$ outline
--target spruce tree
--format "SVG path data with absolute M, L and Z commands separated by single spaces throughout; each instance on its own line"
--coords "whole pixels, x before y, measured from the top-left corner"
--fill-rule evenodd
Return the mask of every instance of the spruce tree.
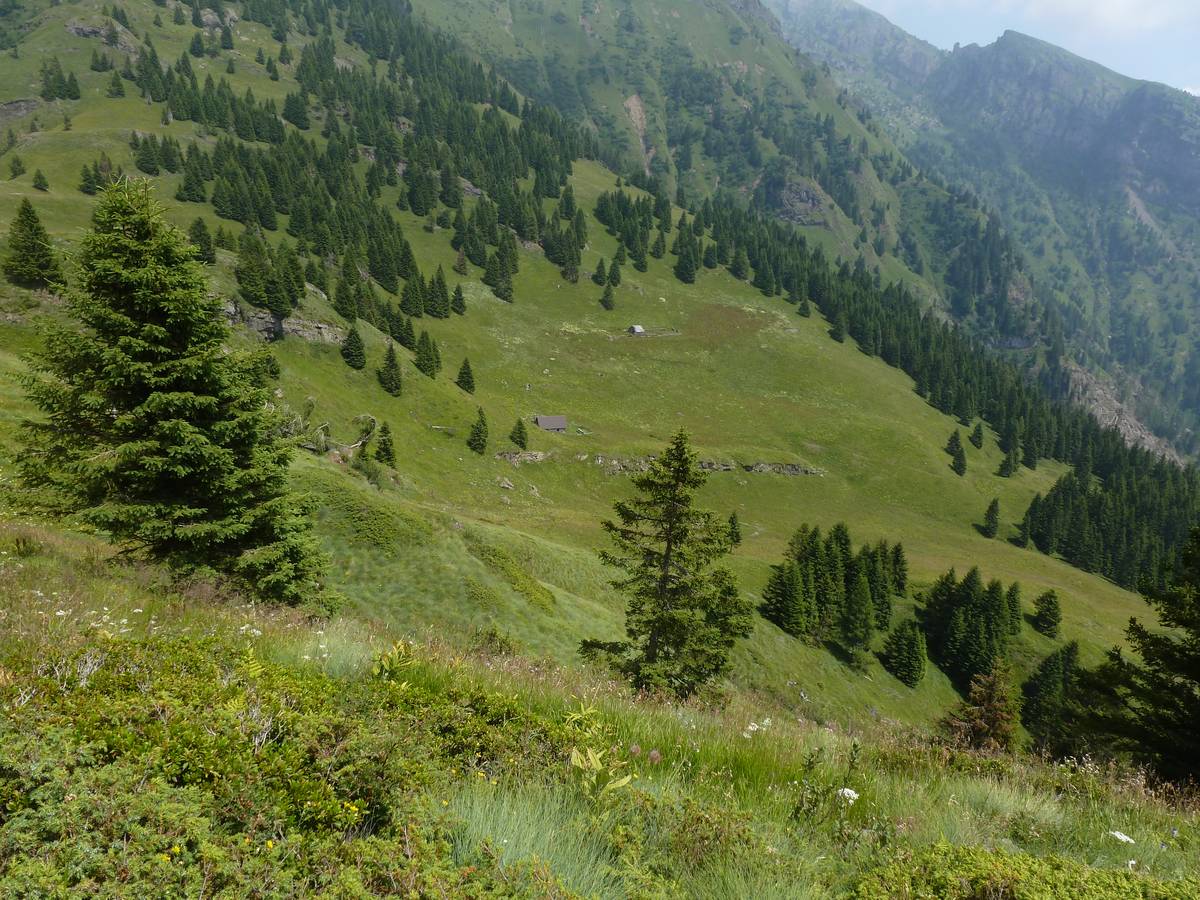
M 1023 619 L 1020 584 L 1015 582 L 1006 591 L 1006 604 L 1008 615 L 1009 633 L 1014 636 L 1020 634 Z
M 601 305 L 605 310 L 612 311 L 615 307 L 615 302 L 612 284 L 606 284 L 600 300 Z
M 984 441 L 984 433 L 982 423 L 977 423 L 969 438 L 972 445 L 977 449 L 982 449 Z
M 1020 719 L 1032 738 L 1034 748 L 1057 756 L 1070 752 L 1080 736 L 1071 731 L 1079 716 L 1078 711 L 1072 708 L 1076 700 L 1078 660 L 1078 644 L 1072 642 L 1047 656 L 1022 686 L 1023 700 Z
M 341 356 L 348 366 L 357 370 L 363 369 L 366 364 L 365 347 L 355 324 L 351 328 L 341 345 Z
M 472 370 L 468 359 L 465 357 L 461 366 L 455 381 L 456 385 L 466 393 L 473 394 L 475 390 L 475 383 Z
M 799 568 L 795 563 L 788 561 L 774 566 L 763 593 L 763 601 L 759 607 L 760 614 L 791 636 L 804 637 L 812 633 L 815 625 L 815 610 L 806 593 Z
M 465 315 L 467 309 L 466 305 L 465 296 L 461 284 L 457 284 L 455 288 L 451 300 L 451 308 L 452 312 L 458 315 Z
M 679 432 L 665 451 L 632 479 L 638 495 L 615 504 L 616 520 L 602 523 L 613 542 L 613 550 L 602 553 L 601 559 L 622 573 L 612 585 L 627 596 L 625 642 L 583 641 L 579 650 L 586 659 L 606 659 L 640 691 L 667 691 L 683 699 L 729 668 L 729 653 L 737 640 L 748 635 L 752 626 L 752 606 L 740 595 L 730 572 L 713 564 L 729 551 L 726 523 L 694 506 L 695 495 L 706 479 L 685 432 Z
M 952 459 L 951 468 L 957 475 L 961 477 L 965 475 L 967 470 L 967 462 L 964 449 L 960 442 L 952 452 Z M 956 437 L 958 432 L 955 432 Z
M 468 448 L 481 456 L 486 452 L 488 439 L 488 427 L 486 417 L 483 408 L 479 406 L 477 418 L 472 427 L 467 442 Z
M 41 169 L 36 169 L 32 181 L 32 188 L 48 193 L 50 186 L 47 178 Z
M 31 287 L 47 287 L 62 280 L 62 273 L 55 254 L 49 242 L 49 237 L 29 199 L 22 199 L 10 228 L 8 240 L 8 252 L 3 264 L 5 275 L 14 283 Z
M 941 721 L 942 730 L 952 742 L 959 746 L 990 752 L 1006 751 L 1012 748 L 1015 740 L 1019 706 L 1012 687 L 1009 670 L 1001 660 L 988 673 L 976 675 L 971 681 L 968 696 Z
M 985 513 L 982 529 L 982 534 L 989 539 L 993 539 L 997 537 L 999 530 L 999 517 L 1000 511 L 998 498 L 994 498 L 990 503 Z
M 374 454 L 376 460 L 391 467 L 395 466 L 396 459 L 393 436 L 389 425 L 385 420 L 380 427 L 378 434 L 378 441 Z
M 740 526 L 740 522 L 736 510 L 730 513 L 728 521 L 729 539 L 731 546 L 737 548 L 742 542 L 742 534 Z
M 523 419 L 518 418 L 509 435 L 509 440 L 515 445 L 522 450 L 526 450 L 528 442 L 528 433 L 527 428 Z
M 924 677 L 927 657 L 925 636 L 916 620 L 906 620 L 893 629 L 886 640 L 882 656 L 882 660 L 887 670 L 903 683 L 910 687 L 916 687 Z
M 201 262 L 213 265 L 216 261 L 215 247 L 211 235 L 203 218 L 197 217 L 189 228 L 188 233 L 189 238 L 195 246 L 197 251 L 197 257 Z
M 592 279 L 597 286 L 603 286 L 608 282 L 608 275 L 605 260 L 602 256 L 593 272 Z
M 614 260 L 609 269 L 606 283 L 615 289 L 620 286 L 622 280 L 620 264 Z
M 377 372 L 377 378 L 382 388 L 392 396 L 400 396 L 402 392 L 402 377 L 394 345 L 389 343 L 385 356 L 384 364 Z
M 106 96 L 109 98 L 123 98 L 125 95 L 125 90 L 123 80 L 118 72 L 113 71 L 106 90 Z
M 1110 701 L 1095 721 L 1101 732 L 1115 739 L 1118 748 L 1131 751 L 1136 758 L 1149 764 L 1163 777 L 1180 781 L 1200 779 L 1200 529 L 1195 530 L 1183 553 L 1180 565 L 1168 589 L 1147 601 L 1157 613 L 1159 629 L 1151 630 L 1136 619 L 1131 620 L 1125 635 L 1132 652 L 1127 656 L 1120 648 L 1114 648 L 1095 678 Z
M 1035 600 L 1033 624 L 1034 628 L 1045 636 L 1052 638 L 1058 637 L 1061 620 L 1061 609 L 1058 597 L 1055 591 L 1049 589 Z
M 866 572 L 857 566 L 853 566 L 857 570 L 852 579 L 848 589 L 840 623 L 840 639 L 846 650 L 857 660 L 862 652 L 868 648 L 874 628 L 874 619 L 875 613 Z
M 69 510 L 129 550 L 185 573 L 221 572 L 251 595 L 292 604 L 319 599 L 323 564 L 307 520 L 287 492 L 290 451 L 258 369 L 244 354 L 229 353 L 220 297 L 211 294 L 191 243 L 168 223 L 146 184 L 122 182 L 105 189 L 78 253 L 78 288 L 67 297 L 72 327 L 52 327 L 26 381 L 28 394 L 45 418 L 26 424 L 21 466 L 27 481 L 54 490 Z

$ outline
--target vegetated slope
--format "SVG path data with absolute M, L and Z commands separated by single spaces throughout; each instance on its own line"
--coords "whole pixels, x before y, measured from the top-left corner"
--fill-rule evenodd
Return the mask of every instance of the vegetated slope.
M 1025 349 L 1025 361 L 1040 366 L 1043 350 L 1053 351 L 1058 323 L 1046 313 L 1023 272 L 1024 264 L 970 193 L 927 180 L 874 120 L 870 109 L 827 77 L 815 64 L 788 47 L 774 18 L 760 2 L 620 3 L 580 7 L 572 2 L 455 3 L 421 0 L 414 7 L 466 41 L 525 93 L 552 102 L 589 123 L 611 148 L 604 159 L 632 179 L 658 182 L 673 196 L 677 184 L 691 198 L 713 194 L 719 186 L 802 228 L 806 236 L 842 259 L 860 258 L 885 281 L 900 280 L 962 321 L 992 345 Z
M 104 543 L 51 528 L 0 521 L 0 787 L 0 894 L 44 896 L 90 893 L 348 896 L 691 897 L 892 897 L 900 884 L 914 894 L 964 899 L 1000 889 L 1090 898 L 1194 896 L 1197 815 L 1131 780 L 1117 782 L 1095 766 L 985 757 L 929 746 L 902 734 L 876 733 L 870 740 L 775 716 L 749 695 L 722 711 L 635 703 L 620 687 L 522 661 L 493 633 L 480 635 L 467 652 L 436 639 L 393 645 L 389 631 L 346 618 L 330 623 L 210 596 L 199 586 L 180 594 L 159 571 L 116 560 Z
M 340 585 L 362 613 L 410 628 L 441 625 L 464 630 L 489 621 L 512 633 L 530 649 L 571 662 L 578 639 L 597 632 L 620 633 L 620 600 L 605 589 L 606 574 L 594 559 L 599 521 L 626 487 L 611 471 L 658 450 L 676 427 L 690 428 L 704 456 L 717 462 L 787 464 L 822 472 L 801 477 L 734 470 L 714 473 L 704 501 L 719 510 L 738 510 L 748 538 L 734 560 L 745 589 L 757 593 L 795 526 L 849 521 L 860 540 L 904 540 L 919 584 L 954 566 L 981 565 L 986 576 L 1024 583 L 1027 598 L 1053 587 L 1065 597 L 1067 632 L 1093 654 L 1113 643 L 1137 603 L 1132 596 L 1047 558 L 978 536 L 972 527 L 993 495 L 1001 498 L 1006 538 L 1033 494 L 1046 491 L 1064 468 L 1050 463 L 1007 480 L 994 477 L 1002 457 L 992 436 L 971 457 L 967 478 L 954 476 L 941 449 L 955 423 L 913 394 L 909 378 L 826 334 L 828 326 L 718 270 L 703 270 L 692 286 L 674 279 L 666 260 L 649 259 L 645 274 L 626 265 L 612 313 L 600 308 L 600 289 L 585 278 L 573 285 L 537 251 L 521 251 L 513 305 L 498 301 L 472 264 L 463 280 L 467 315 L 418 320 L 439 342 L 446 372 L 432 381 L 416 372 L 406 351 L 401 398 L 384 393 L 373 373 L 384 355 L 384 335 L 360 320 L 369 367 L 359 372 L 345 366 L 334 342 L 302 339 L 344 335 L 346 323 L 320 291 L 309 286 L 272 349 L 281 366 L 280 395 L 298 414 L 297 430 L 312 432 L 323 422 L 336 445 L 353 443 L 361 414 L 390 422 L 396 437 L 398 475 L 369 472 L 382 490 L 337 474 L 325 462 L 301 465 L 296 477 L 319 498 L 323 522 L 350 524 L 352 539 L 331 542 Z M 0 215 L 8 218 L 20 197 L 32 197 L 61 247 L 85 224 L 91 200 L 77 189 L 79 171 L 105 151 L 115 167 L 138 170 L 128 136 L 133 128 L 216 151 L 218 134 L 189 120 L 162 125 L 165 105 L 105 96 L 112 74 L 72 65 L 103 49 L 99 36 L 81 37 L 68 27 L 96 13 L 86 4 L 48 8 L 27 40 L 13 84 L 37 88 L 39 60 L 57 54 L 80 81 L 82 98 L 39 107 L 37 131 L 21 119 L 16 154 L 49 176 L 50 191 L 32 190 L 28 174 L 3 183 Z M 947 682 L 935 673 L 914 693 L 872 666 L 869 679 L 852 674 L 835 658 L 762 624 L 737 662 L 737 681 L 813 706 L 814 714 L 844 717 L 872 708 L 919 722 L 935 718 L 953 697 Z M 280 45 L 260 22 L 238 21 L 233 50 L 191 58 L 198 72 L 225 72 L 235 91 L 277 102 L 297 91 L 296 63 L 277 65 L 278 82 L 254 59 L 261 48 L 274 60 Z M 379 185 L 379 207 L 390 207 L 426 277 L 440 267 L 456 281 L 449 232 L 394 207 L 405 183 Z M 517 466 L 492 456 L 518 415 L 567 414 L 571 431 L 560 437 L 533 431 L 532 448 L 550 458 Z M 195 30 L 188 24 L 152 24 L 158 8 L 138 5 L 122 12 L 135 31 L 151 35 L 161 60 L 182 56 Z M 172 216 L 183 226 L 199 214 L 213 232 L 236 225 L 206 204 L 169 201 L 187 177 L 184 166 L 155 176 Z M 576 163 L 570 182 L 580 206 L 588 212 L 616 177 L 596 163 Z M 6 346 L 28 344 L 37 296 L 6 288 L 12 324 L 6 325 Z M 582 272 L 617 254 L 617 241 L 590 218 Z M 482 461 L 466 450 L 465 437 L 479 405 L 492 423 L 492 447 Z M 235 253 L 221 248 L 213 273 L 218 288 L 236 295 Z M 478 389 L 468 397 L 449 378 L 464 357 L 473 364 Z M 1027 632 L 1017 655 L 1027 669 L 1052 645 Z M 360 49 L 338 40 L 337 59 L 366 68 Z M 310 275 L 337 293 L 325 259 Z M 352 167 L 356 178 L 369 177 L 371 157 L 365 152 Z M 314 38 L 289 34 L 294 61 Z M 622 333 L 634 321 L 650 332 L 642 339 Z M 50 117 L 50 108 L 70 115 L 70 130 Z M 280 232 L 291 226 L 288 213 L 279 213 Z M 551 587 L 548 597 L 523 571 Z
M 1186 453 L 1195 453 L 1200 365 L 1195 356 L 1200 266 L 1194 248 L 1200 201 L 1195 180 L 1200 102 L 1180 90 L 1127 78 L 1033 38 L 1009 31 L 991 45 L 959 47 L 952 54 L 938 51 L 849 0 L 771 0 L 788 37 L 798 48 L 829 65 L 838 79 L 866 100 L 911 159 L 951 180 L 972 187 L 998 212 L 1025 257 L 1041 296 L 1052 298 L 1073 351 L 1083 365 L 1112 378 L 1113 387 L 1076 373 L 1073 389 L 1119 420 L 1124 406 Z

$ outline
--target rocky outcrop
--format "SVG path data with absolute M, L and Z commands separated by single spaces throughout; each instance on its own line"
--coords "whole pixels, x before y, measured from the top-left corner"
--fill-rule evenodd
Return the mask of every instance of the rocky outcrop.
M 1182 462 L 1181 458 L 1168 442 L 1154 434 L 1118 396 L 1112 385 L 1073 363 L 1069 369 L 1071 399 L 1090 411 L 1101 425 L 1116 429 L 1129 445 L 1141 447 L 1175 462 Z
M 116 43 L 115 48 L 136 60 L 139 54 L 139 45 L 131 33 L 121 25 L 114 23 L 107 23 L 100 25 L 84 23 L 73 19 L 64 26 L 68 32 L 78 37 L 89 39 L 104 39 L 109 27 L 114 27 L 116 35 Z
M 288 335 L 297 337 L 310 342 L 340 344 L 345 336 L 345 332 L 331 325 L 295 317 L 290 317 L 281 320 L 265 310 L 251 307 L 243 307 L 232 300 L 226 300 L 224 306 L 225 315 L 230 324 L 243 325 L 256 333 L 266 341 L 277 341 Z
M 534 463 L 538 463 L 546 460 L 550 457 L 549 453 L 538 451 L 503 451 L 495 454 L 496 459 L 504 460 L 510 462 L 514 467 L 518 467 L 523 464 Z
M 732 461 L 702 460 L 698 464 L 701 470 L 707 472 L 741 472 L 753 474 L 773 474 L 796 477 L 803 476 L 821 477 L 826 474 L 825 470 L 796 464 L 760 462 L 746 464 Z M 612 475 L 646 471 L 655 457 L 619 458 L 596 455 L 593 460 L 594 464 L 604 467 L 606 474 Z M 585 462 L 588 458 L 588 454 L 581 454 L 578 459 Z

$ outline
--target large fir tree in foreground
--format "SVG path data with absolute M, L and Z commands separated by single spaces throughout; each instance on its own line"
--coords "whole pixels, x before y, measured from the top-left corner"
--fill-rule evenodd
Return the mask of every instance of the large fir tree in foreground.
M 1097 703 L 1100 730 L 1114 738 L 1117 745 L 1150 764 L 1164 777 L 1181 780 L 1200 778 L 1200 529 L 1195 530 L 1184 552 L 1182 564 L 1171 587 L 1161 596 L 1148 601 L 1156 612 L 1162 630 L 1152 630 L 1136 619 L 1131 619 L 1125 635 L 1134 654 L 1126 656 L 1119 647 L 1109 652 L 1109 660 L 1091 680 L 1106 694 L 1107 703 Z
M 31 483 L 51 489 L 67 511 L 104 530 L 127 549 L 186 573 L 221 572 L 258 597 L 294 604 L 318 598 L 323 567 L 307 519 L 287 492 L 288 447 L 279 437 L 262 378 L 246 357 L 228 353 L 220 299 L 210 295 L 196 252 L 184 234 L 166 223 L 146 184 L 122 181 L 105 190 L 78 254 L 78 287 L 69 293 L 68 309 L 76 327 L 51 329 L 26 381 L 27 392 L 45 418 L 25 425 L 27 444 L 21 455 L 22 472 Z
M 750 634 L 753 607 L 738 591 L 731 573 L 712 564 L 729 552 L 728 525 L 712 513 L 694 508 L 694 495 L 706 480 L 685 433 L 681 431 L 647 471 L 632 478 L 639 495 L 615 504 L 617 520 L 602 523 L 614 543 L 614 550 L 600 554 L 603 560 L 624 573 L 612 584 L 629 597 L 626 610 L 626 642 L 583 641 L 580 649 L 585 658 L 604 658 L 622 672 L 638 690 L 669 691 L 682 699 L 728 669 L 730 651 L 737 639 Z

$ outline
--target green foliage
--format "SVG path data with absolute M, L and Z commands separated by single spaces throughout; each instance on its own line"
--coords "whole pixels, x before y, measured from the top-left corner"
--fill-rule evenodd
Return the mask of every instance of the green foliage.
M 482 455 L 486 452 L 488 439 L 488 425 L 484 411 L 481 406 L 478 410 L 476 420 L 472 426 L 467 442 L 468 448 L 477 454 Z
M 663 690 L 685 698 L 728 669 L 730 652 L 737 640 L 751 631 L 750 604 L 740 596 L 730 572 L 712 564 L 729 551 L 728 531 L 711 513 L 694 508 L 694 495 L 706 480 L 685 432 L 680 431 L 662 454 L 631 480 L 639 495 L 614 505 L 618 520 L 602 523 L 616 549 L 601 553 L 601 559 L 623 573 L 612 585 L 627 595 L 626 642 L 583 641 L 580 652 L 587 658 L 604 658 L 625 675 L 637 690 Z
M 464 359 L 457 376 L 455 383 L 460 389 L 469 394 L 475 393 L 475 382 L 469 359 L 465 358 Z
M 377 376 L 380 386 L 389 394 L 393 396 L 400 396 L 402 392 L 402 378 L 394 344 L 389 342 L 385 357 L 383 366 L 377 370 Z
M 526 450 L 528 446 L 528 430 L 523 418 L 518 418 L 509 434 L 509 440 L 521 450 Z
M 1068 753 L 1078 744 L 1081 736 L 1077 729 L 1079 717 L 1073 708 L 1078 698 L 1078 644 L 1073 641 L 1047 656 L 1022 686 L 1023 701 L 1020 720 L 1033 739 L 1033 746 L 1059 756 Z
M 309 531 L 310 521 L 288 494 L 286 481 L 291 449 L 282 439 L 265 390 L 245 357 L 228 354 L 219 297 L 211 296 L 193 248 L 182 233 L 167 224 L 147 185 L 123 182 L 106 189 L 78 255 L 79 287 L 68 296 L 68 312 L 74 326 L 51 328 L 26 380 L 27 395 L 46 418 L 26 423 L 22 470 L 28 482 L 51 489 L 69 512 L 106 531 L 127 548 L 186 572 L 215 569 L 235 578 L 250 594 L 293 604 L 318 597 L 324 565 Z
M 1001 659 L 989 672 L 972 677 L 967 697 L 941 721 L 941 728 L 951 742 L 957 745 L 987 752 L 1007 751 L 1014 746 L 1020 706 L 1012 688 L 1010 670 Z
M 366 356 L 364 344 L 355 324 L 351 328 L 342 343 L 340 350 L 341 355 L 346 364 L 353 369 L 360 370 L 366 366 Z
M 20 205 L 9 230 L 8 251 L 3 263 L 5 275 L 15 283 L 40 287 L 48 287 L 61 281 L 62 275 L 56 256 L 50 244 L 48 235 L 31 203 L 25 198 Z
M 555 599 L 553 593 L 534 577 L 515 559 L 506 550 L 487 542 L 475 532 L 466 533 L 467 545 L 472 555 L 485 564 L 488 569 L 505 580 L 514 590 L 537 608 L 548 611 L 555 607 Z
M 378 439 L 374 455 L 377 461 L 386 465 L 394 467 L 396 463 L 395 447 L 390 426 L 386 421 L 381 424 L 378 435 Z
M 1033 625 L 1036 630 L 1048 637 L 1054 638 L 1058 636 L 1062 618 L 1060 603 L 1056 592 L 1051 590 L 1042 594 L 1035 600 L 1034 609 Z
M 999 523 L 1000 507 L 998 499 L 994 498 L 989 504 L 985 513 L 982 529 L 982 534 L 989 539 L 993 539 L 997 537 L 999 530 Z
M 33 188 L 44 192 L 48 192 L 50 188 L 49 181 L 41 169 L 36 169 L 31 183 Z
M 893 629 L 886 640 L 881 658 L 886 668 L 899 680 L 910 687 L 916 687 L 924 677 L 927 657 L 925 635 L 919 624 L 914 620 L 906 620 Z
M 977 568 L 973 568 L 959 582 L 953 569 L 939 578 L 927 593 L 924 620 L 930 654 L 961 688 L 967 685 L 977 676 L 990 672 L 1005 655 L 1014 632 L 1011 601 L 1000 582 L 993 580 L 985 586 Z
M 1200 529 L 1196 529 L 1184 553 L 1182 566 L 1166 593 L 1148 600 L 1158 617 L 1162 630 L 1152 630 L 1133 618 L 1125 634 L 1136 658 L 1127 658 L 1119 648 L 1112 649 L 1098 679 L 1109 702 L 1100 716 L 1099 727 L 1136 755 L 1154 766 L 1162 776 L 1175 779 L 1196 779 L 1200 774 Z
M 728 521 L 728 531 L 730 546 L 736 548 L 742 543 L 742 535 L 740 523 L 736 510 L 730 513 Z
M 982 449 L 984 442 L 984 433 L 982 423 L 977 423 L 971 434 L 969 439 L 972 445 L 977 449 Z
M 956 846 L 942 842 L 922 850 L 902 850 L 891 860 L 860 880 L 851 895 L 856 900 L 888 900 L 899 896 L 919 900 L 979 900 L 983 898 L 1021 898 L 1025 900 L 1055 900 L 1066 897 L 1082 900 L 1183 900 L 1200 890 L 1200 883 L 1192 879 L 1176 882 L 1166 882 L 1130 871 L 1100 871 L 1075 861 L 1055 856 L 1043 857 L 983 848 Z

